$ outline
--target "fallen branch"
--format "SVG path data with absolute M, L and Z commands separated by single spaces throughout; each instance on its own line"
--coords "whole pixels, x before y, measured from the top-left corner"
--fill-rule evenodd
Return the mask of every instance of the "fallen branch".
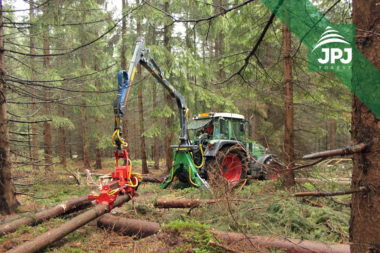
M 227 199 L 229 200 L 223 199 L 204 200 L 196 199 L 174 199 L 170 200 L 157 200 L 157 202 L 153 205 L 157 208 L 193 208 L 201 206 L 203 204 L 214 204 L 218 202 L 224 201 L 239 202 L 252 202 L 251 200 L 237 199 Z
M 56 206 L 46 210 L 33 214 L 26 214 L 29 216 L 24 217 L 20 217 L 20 218 L 0 226 L 0 236 L 9 233 L 13 232 L 19 227 L 25 225 L 35 225 L 40 223 L 48 219 L 61 215 L 79 207 L 84 207 L 91 203 L 90 202 L 87 196 L 83 196 L 76 199 L 56 205 Z
M 322 158 L 340 155 L 342 156 L 349 155 L 354 153 L 358 153 L 363 151 L 368 145 L 364 143 L 362 143 L 355 145 L 333 150 L 319 152 L 310 154 L 303 156 L 303 159 L 311 159 Z
M 99 219 L 97 223 L 98 226 L 104 228 L 117 232 L 123 235 L 134 236 L 140 238 L 146 237 L 157 233 L 160 229 L 160 224 L 154 222 L 150 222 L 136 219 L 131 219 L 123 218 L 110 214 L 106 214 Z
M 72 177 L 73 175 L 73 177 L 78 185 L 81 185 L 80 181 L 79 176 L 75 175 L 76 174 L 71 171 L 71 170 L 64 168 L 64 170 L 68 172 Z
M 346 185 L 350 185 L 351 183 L 349 177 L 348 180 L 325 180 L 321 179 L 305 178 L 295 178 L 295 182 L 298 183 L 306 183 L 304 182 L 313 183 L 334 183 Z
M 292 168 L 291 170 L 295 171 L 296 170 L 302 169 L 304 168 L 313 166 L 325 160 L 327 158 L 322 158 L 312 163 L 304 165 L 302 165 Z M 304 157 L 306 156 L 302 157 L 305 159 Z
M 95 207 L 77 216 L 60 226 L 54 229 L 48 231 L 40 235 L 32 240 L 20 245 L 15 248 L 10 250 L 8 253 L 25 253 L 38 252 L 42 250 L 48 246 L 52 243 L 64 237 L 75 230 L 93 220 L 109 211 L 109 206 L 104 204 L 100 204 Z M 114 207 L 120 206 L 132 198 L 128 195 L 123 195 L 118 197 L 114 204 Z
M 312 196 L 321 197 L 332 196 L 345 195 L 354 193 L 358 192 L 367 191 L 367 188 L 365 187 L 359 187 L 359 189 L 348 190 L 336 192 L 302 192 L 293 194 L 294 197 L 299 197 Z
M 251 243 L 260 247 L 268 248 L 272 248 L 272 247 L 284 249 L 288 252 L 297 253 L 309 253 L 313 252 L 324 253 L 350 253 L 350 246 L 341 244 L 334 245 L 330 245 L 320 242 L 306 240 L 290 239 L 283 239 L 270 237 L 258 236 L 244 234 L 215 231 L 214 234 L 217 239 L 224 242 L 228 243 L 228 244 L 246 241 L 250 241 Z

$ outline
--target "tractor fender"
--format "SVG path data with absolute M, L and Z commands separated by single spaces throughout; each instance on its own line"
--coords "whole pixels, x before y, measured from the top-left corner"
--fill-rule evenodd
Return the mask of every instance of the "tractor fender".
M 273 155 L 271 154 L 266 154 L 261 156 L 257 159 L 257 163 L 258 162 L 263 164 L 264 163 L 269 159 L 273 157 Z
M 209 146 L 208 145 L 206 149 L 204 152 L 204 156 L 207 157 L 215 157 L 217 152 L 222 148 L 227 145 L 231 146 L 237 144 L 241 143 L 240 142 L 235 140 L 219 140 L 221 141 L 213 142 L 212 145 L 211 150 Z

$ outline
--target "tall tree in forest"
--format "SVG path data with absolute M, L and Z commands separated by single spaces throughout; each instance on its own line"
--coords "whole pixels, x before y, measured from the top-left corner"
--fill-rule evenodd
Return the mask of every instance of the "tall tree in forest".
M 160 158 L 159 147 L 159 138 L 156 134 L 153 138 L 153 147 L 154 165 L 154 169 L 159 169 L 159 162 Z M 153 110 L 156 110 L 157 106 L 157 86 L 155 82 L 153 85 Z M 156 30 L 156 25 L 157 24 L 153 23 L 152 32 L 152 44 L 155 45 L 156 45 L 157 41 L 156 40 L 157 35 Z M 154 125 L 156 125 L 158 121 L 157 118 L 158 117 L 153 117 Z
M 172 127 L 174 120 L 174 116 L 172 115 L 166 118 L 165 137 L 165 153 L 166 167 L 168 171 L 172 168 L 173 158 L 173 152 L 170 146 L 174 136 L 174 132 L 172 128 Z M 170 38 L 170 33 L 169 26 L 165 24 L 164 29 L 164 44 L 163 44 L 166 49 L 166 50 L 170 52 L 170 44 L 169 46 Z M 169 93 L 165 93 L 165 100 L 166 104 L 172 107 L 172 98 Z M 164 10 L 167 14 L 170 6 L 169 1 L 165 1 L 164 6 Z M 168 68 L 170 65 L 170 61 L 168 57 L 165 64 Z
M 379 157 L 380 143 L 380 120 L 353 94 L 352 103 L 352 144 L 365 143 L 369 144 L 367 152 L 359 153 L 353 155 L 352 189 L 356 189 L 363 186 L 368 188 L 369 192 L 357 192 L 352 194 L 351 207 L 350 232 L 351 252 L 355 253 L 364 252 L 380 252 L 380 190 L 380 161 Z M 356 26 L 356 44 L 358 49 L 380 70 L 380 37 L 376 35 L 380 30 L 380 24 L 378 20 L 380 13 L 377 0 L 353 0 L 353 22 Z M 356 64 L 360 64 L 360 62 L 355 62 L 355 58 L 353 58 L 353 73 L 355 73 Z M 352 85 L 360 85 L 360 83 Z
M 103 168 L 102 163 L 101 150 L 99 146 L 100 142 L 101 130 L 100 128 L 97 128 L 96 132 L 97 132 L 95 139 L 95 164 L 95 169 L 101 169 Z M 96 54 L 94 54 L 95 62 L 94 69 L 97 73 L 99 70 L 99 64 L 98 62 L 99 60 Z M 97 91 L 101 91 L 100 90 L 101 83 L 99 79 L 96 79 L 95 82 L 95 86 Z M 100 125 L 100 119 L 98 113 L 95 116 L 95 125 L 98 126 Z M 95 32 L 95 36 L 98 37 L 98 32 Z M 96 50 L 99 50 L 97 47 Z
M 50 122 L 45 121 L 43 125 L 44 142 L 45 164 L 46 162 L 45 170 L 49 171 L 53 170 L 52 161 L 53 156 L 52 141 L 52 128 Z M 50 68 L 50 56 L 49 58 L 50 51 L 50 38 L 49 40 L 50 33 L 48 24 L 44 24 L 43 37 L 43 55 L 44 53 L 43 61 L 43 65 L 46 71 Z M 45 99 L 44 108 L 44 114 L 48 117 L 50 117 L 51 111 L 51 103 L 49 102 L 50 98 L 50 88 L 44 88 L 44 101 Z M 43 9 L 43 15 L 48 16 L 49 14 L 48 12 L 49 4 L 48 2 Z
M 330 119 L 329 122 L 329 148 L 330 150 L 335 149 L 337 148 L 336 137 L 337 123 L 336 119 Z
M 64 126 L 60 125 L 58 128 L 58 148 L 59 162 L 65 169 L 67 165 L 66 157 L 67 155 L 66 142 L 66 131 Z M 58 115 L 63 118 L 65 117 L 65 111 L 63 105 L 58 104 Z
M 37 170 L 39 169 L 38 162 L 38 127 L 37 123 L 32 123 L 32 128 L 31 126 L 32 134 L 32 143 L 31 141 L 32 147 L 32 154 L 33 170 Z M 35 55 L 35 46 L 34 31 L 33 26 L 30 26 L 29 31 L 30 36 L 29 41 L 30 52 L 31 56 L 30 58 L 31 74 L 30 78 L 32 82 L 35 81 L 35 60 L 33 55 Z M 37 111 L 36 91 L 35 87 L 32 87 L 32 106 L 31 104 L 32 115 L 34 115 Z M 34 22 L 35 15 L 34 14 L 34 2 L 35 1 L 31 0 L 29 2 L 29 19 L 31 23 Z
M 122 23 L 121 34 L 122 35 L 121 42 L 121 69 L 126 70 L 127 70 L 126 50 L 126 43 L 127 20 L 127 16 L 123 15 L 122 19 Z M 128 127 L 129 123 L 129 117 L 124 117 L 123 122 L 123 137 L 128 143 L 129 139 L 129 131 Z M 122 10 L 125 11 L 127 7 L 127 0 L 121 0 L 122 2 Z M 128 106 L 128 102 L 125 106 L 125 115 L 127 115 Z M 128 150 L 130 150 L 130 147 L 128 147 Z
M 81 123 L 82 131 L 82 148 L 83 158 L 82 156 L 84 167 L 89 168 L 90 168 L 89 151 L 88 145 L 87 130 L 87 103 L 86 98 L 83 98 L 82 103 L 82 118 Z M 82 48 L 81 51 L 81 68 L 86 69 L 85 55 L 84 48 Z
M 292 69 L 291 46 L 291 35 L 290 31 L 287 26 L 283 23 L 282 28 L 283 57 L 284 82 L 285 94 L 285 124 L 284 145 L 285 161 L 286 167 L 284 171 L 284 185 L 286 188 L 295 185 L 294 174 L 292 168 L 294 164 L 294 154 L 293 131 L 294 112 L 293 101 L 293 86 Z
M 3 18 L 3 5 L 2 0 L 0 0 L 0 213 L 5 214 L 9 214 L 15 212 L 18 204 L 15 194 L 15 188 L 12 180 L 11 171 L 10 149 L 9 144 L 9 137 L 8 120 L 7 113 L 6 94 L 5 71 L 5 62 L 4 41 Z
M 138 91 L 139 116 L 139 126 L 140 144 L 140 148 L 142 164 L 142 173 L 145 174 L 149 173 L 148 167 L 147 164 L 147 160 L 145 146 L 145 136 L 143 135 L 144 131 L 144 118 L 143 97 L 143 88 L 142 84 L 139 84 Z M 137 17 L 137 36 L 141 36 L 141 22 L 139 17 Z M 141 81 L 141 66 L 139 63 L 138 68 L 137 77 L 137 81 Z M 140 4 L 140 0 L 136 0 L 136 4 L 138 5 Z

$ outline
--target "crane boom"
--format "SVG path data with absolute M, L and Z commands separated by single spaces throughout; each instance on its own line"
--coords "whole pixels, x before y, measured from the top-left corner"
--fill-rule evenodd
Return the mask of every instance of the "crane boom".
M 140 64 L 146 68 L 160 84 L 162 84 L 167 91 L 169 91 L 170 95 L 176 99 L 177 105 L 179 110 L 180 124 L 181 130 L 179 138 L 180 140 L 180 145 L 188 145 L 189 143 L 188 137 L 187 120 L 189 110 L 187 108 L 185 99 L 164 76 L 163 72 L 159 68 L 155 60 L 151 57 L 149 48 L 145 48 L 145 43 L 144 38 L 138 36 L 134 52 L 127 74 L 125 70 L 120 71 L 118 75 L 118 91 L 117 96 L 114 102 L 115 124 L 115 131 L 112 139 L 116 146 L 120 149 L 121 145 L 125 143 L 122 137 L 122 121 L 124 117 L 129 90 L 133 82 L 135 74 L 138 64 Z

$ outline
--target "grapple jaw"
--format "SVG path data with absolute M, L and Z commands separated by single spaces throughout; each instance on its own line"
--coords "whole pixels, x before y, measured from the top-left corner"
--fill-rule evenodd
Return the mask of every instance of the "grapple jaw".
M 114 152 L 116 160 L 116 169 L 111 173 L 112 179 L 111 183 L 103 186 L 101 192 L 97 195 L 88 195 L 88 200 L 96 200 L 96 204 L 108 204 L 111 210 L 116 199 L 119 194 L 129 194 L 131 197 L 139 195 L 135 193 L 142 178 L 140 174 L 134 173 L 132 171 L 132 166 L 131 162 L 128 158 L 128 153 L 126 149 L 121 150 L 115 150 Z M 119 160 L 122 159 L 125 165 L 119 167 Z

